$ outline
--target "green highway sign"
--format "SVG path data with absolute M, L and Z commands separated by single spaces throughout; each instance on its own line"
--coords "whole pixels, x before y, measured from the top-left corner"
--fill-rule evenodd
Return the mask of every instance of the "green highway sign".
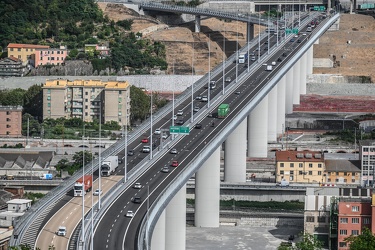
M 169 128 L 170 134 L 189 134 L 189 127 L 177 126 L 170 126 L 170 130 Z
M 292 31 L 292 33 L 297 34 L 299 33 L 299 29 L 298 28 L 294 28 Z
M 292 33 L 292 29 L 285 29 L 286 34 L 291 34 Z

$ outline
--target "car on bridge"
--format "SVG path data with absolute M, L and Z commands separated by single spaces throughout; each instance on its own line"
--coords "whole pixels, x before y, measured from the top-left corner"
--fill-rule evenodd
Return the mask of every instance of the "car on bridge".
M 129 156 L 133 156 L 134 154 L 134 150 L 130 149 L 129 151 L 128 149 L 127 155 Z
M 170 153 L 173 154 L 177 154 L 177 150 L 178 149 L 174 148 L 170 150 Z
M 55 233 L 59 236 L 66 236 L 66 231 L 67 233 L 66 228 L 65 226 L 59 226 L 58 231 Z
M 129 217 L 130 218 L 134 217 L 134 212 L 130 210 L 126 212 L 128 213 L 125 214 L 125 217 Z
M 144 138 L 140 141 L 143 143 L 148 143 L 149 141 L 149 139 L 148 138 Z
M 161 172 L 166 173 L 170 172 L 169 171 L 169 167 L 168 166 L 164 166 L 161 170 Z
M 154 133 L 156 135 L 160 135 L 161 133 L 161 129 L 159 128 L 155 130 Z
M 183 110 L 178 110 L 177 115 L 178 116 L 182 116 L 183 114 Z
M 103 191 L 99 189 L 98 189 L 96 189 L 93 193 L 94 196 L 100 196 L 98 195 L 103 193 Z
M 184 120 L 180 119 L 181 120 L 176 121 L 176 125 L 183 125 L 184 124 Z
M 179 164 L 179 162 L 175 160 L 175 161 L 172 162 L 171 166 L 173 167 L 177 167 Z
M 136 189 L 141 189 L 142 187 L 141 183 L 138 182 L 134 184 L 133 188 Z
M 136 204 L 140 204 L 142 201 L 141 197 L 139 196 L 137 196 L 133 198 L 132 202 Z

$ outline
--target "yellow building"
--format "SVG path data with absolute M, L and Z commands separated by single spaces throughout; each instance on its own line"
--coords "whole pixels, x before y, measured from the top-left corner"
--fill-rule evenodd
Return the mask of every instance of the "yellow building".
M 109 121 L 115 121 L 122 125 L 130 125 L 130 86 L 128 82 L 124 81 L 113 81 L 103 82 L 100 80 L 76 80 L 72 81 L 60 79 L 54 80 L 47 80 L 43 87 L 43 119 L 51 118 L 56 119 L 61 117 L 70 118 L 80 118 L 87 122 L 101 119 L 103 124 Z
M 48 46 L 39 45 L 27 44 L 21 44 L 10 43 L 7 47 L 8 57 L 14 57 L 18 59 L 22 60 L 23 64 L 30 64 L 35 65 L 35 53 L 36 49 L 47 49 L 50 47 Z
M 290 183 L 322 183 L 324 180 L 324 173 L 325 169 L 324 160 L 324 154 L 318 151 L 276 151 L 276 182 L 280 182 L 283 180 L 287 181 Z

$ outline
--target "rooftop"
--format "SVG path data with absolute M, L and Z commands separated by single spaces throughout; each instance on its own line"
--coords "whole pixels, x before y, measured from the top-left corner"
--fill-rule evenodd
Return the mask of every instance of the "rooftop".
M 26 44 L 25 44 L 9 43 L 7 47 L 8 48 L 31 48 L 35 49 L 40 48 L 49 48 L 49 46 L 42 45 Z
M 339 172 L 361 172 L 360 165 L 361 167 L 361 163 L 360 160 L 325 160 L 325 163 L 326 171 Z
M 53 80 L 46 80 L 46 82 L 43 87 L 44 88 L 65 88 L 68 86 L 72 86 L 83 87 L 81 86 L 88 87 L 98 87 L 109 88 L 124 89 L 128 88 L 130 84 L 126 81 L 107 81 L 107 82 L 99 80 L 74 80 L 72 81 L 64 79 L 55 79 Z
M 322 152 L 318 151 L 277 151 L 276 154 L 276 161 L 279 162 L 307 162 L 305 161 L 312 162 L 324 162 L 324 155 Z

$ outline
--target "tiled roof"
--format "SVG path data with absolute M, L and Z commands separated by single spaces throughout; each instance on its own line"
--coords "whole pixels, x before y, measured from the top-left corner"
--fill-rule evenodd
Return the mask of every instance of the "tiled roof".
M 42 45 L 26 44 L 25 44 L 9 43 L 7 47 L 10 48 L 35 48 L 33 49 L 40 48 L 49 48 L 49 46 Z
M 305 161 L 312 162 L 324 162 L 324 155 L 322 152 L 318 151 L 277 151 L 276 154 L 276 161 L 279 162 L 307 162 Z
M 326 171 L 339 172 L 361 172 L 360 168 L 361 162 L 360 164 L 360 160 L 325 160 L 325 163 Z

